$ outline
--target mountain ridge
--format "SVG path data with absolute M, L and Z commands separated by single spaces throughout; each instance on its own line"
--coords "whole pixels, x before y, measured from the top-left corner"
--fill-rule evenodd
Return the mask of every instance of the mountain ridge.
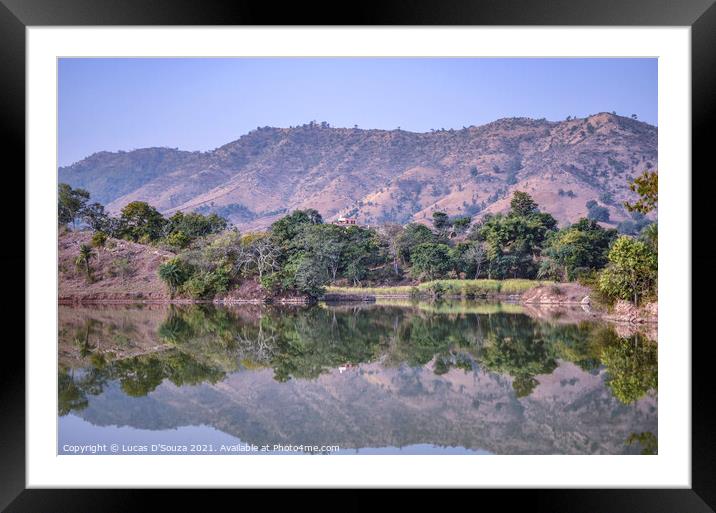
M 657 168 L 657 127 L 632 119 L 604 112 L 583 118 L 555 121 L 527 118 L 502 118 L 480 126 L 426 132 L 332 127 L 327 123 L 311 123 L 289 128 L 261 127 L 215 149 L 203 152 L 156 147 L 116 152 L 98 152 L 58 171 L 60 182 L 87 189 L 95 199 L 115 213 L 131 201 L 146 201 L 168 215 L 180 209 L 222 213 L 241 229 L 262 229 L 290 210 L 315 207 L 327 220 L 349 215 L 364 224 L 429 222 L 432 211 L 441 210 L 451 215 L 469 215 L 475 217 L 506 210 L 513 190 L 527 190 L 545 211 L 552 213 L 563 225 L 586 215 L 586 203 L 592 199 L 609 209 L 611 223 L 629 217 L 620 203 L 633 197 L 627 183 L 644 170 Z

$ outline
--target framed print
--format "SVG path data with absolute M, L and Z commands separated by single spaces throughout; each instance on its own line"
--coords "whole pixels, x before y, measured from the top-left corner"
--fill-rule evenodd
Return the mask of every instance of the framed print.
M 520 496 L 554 511 L 709 511 L 716 505 L 712 410 L 702 345 L 692 341 L 692 288 L 692 239 L 693 205 L 708 205 L 692 188 L 692 167 L 704 167 L 713 102 L 716 8 L 709 2 L 601 6 L 576 1 L 567 8 L 520 2 L 394 6 L 359 7 L 358 19 L 312 18 L 312 11 L 271 13 L 249 7 L 173 2 L 171 16 L 160 6 L 34 2 L 3 1 L 4 140 L 26 174 L 9 196 L 25 199 L 25 307 L 25 332 L 26 350 L 12 356 L 13 371 L 3 375 L 3 506 L 9 511 L 35 510 L 50 499 L 59 511 L 140 499 L 128 492 L 79 493 L 78 488 L 208 488 L 307 487 L 524 489 Z M 9 279 L 19 279 L 19 243 L 6 261 Z M 11 241 L 20 240 L 20 223 L 13 217 L 6 222 Z

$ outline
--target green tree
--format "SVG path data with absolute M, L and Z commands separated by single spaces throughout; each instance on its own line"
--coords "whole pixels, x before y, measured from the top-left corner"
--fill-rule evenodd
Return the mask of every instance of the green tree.
M 411 256 L 412 267 L 411 272 L 417 277 L 430 280 L 442 277 L 453 268 L 453 264 L 449 246 L 441 243 L 424 243 L 416 246 L 413 250 Z
M 200 213 L 192 212 L 186 214 L 182 211 L 178 211 L 167 220 L 164 230 L 167 238 L 176 233 L 182 233 L 184 237 L 191 241 L 196 238 L 205 237 L 209 235 L 219 233 L 226 229 L 228 225 L 228 221 L 214 213 L 206 216 Z
M 517 191 L 513 197 L 511 210 L 507 215 L 501 214 L 485 215 L 480 223 L 474 225 L 468 238 L 485 244 L 488 278 L 501 278 L 512 277 L 533 278 L 537 273 L 539 260 L 543 243 L 556 226 L 556 221 L 550 214 L 540 212 L 529 194 Z
M 596 221 L 582 218 L 577 222 L 566 228 L 550 234 L 547 239 L 542 254 L 544 258 L 540 267 L 539 277 L 548 277 L 553 279 L 574 280 L 581 271 L 601 269 L 607 264 L 609 247 L 618 235 L 615 229 L 603 229 Z
M 405 265 L 411 262 L 411 253 L 413 248 L 420 244 L 427 243 L 437 242 L 437 237 L 429 228 L 424 225 L 416 223 L 409 223 L 398 237 L 397 241 L 398 255 Z
M 641 175 L 635 178 L 629 186 L 631 191 L 636 192 L 639 197 L 637 201 L 633 202 L 625 202 L 624 205 L 630 212 L 638 212 L 646 214 L 657 208 L 658 194 L 658 174 L 656 170 L 652 171 L 645 170 Z
M 446 231 L 450 226 L 450 219 L 445 212 L 433 212 L 433 228 L 439 233 Z
M 511 213 L 516 216 L 528 216 L 537 212 L 538 212 L 538 205 L 528 193 L 521 191 L 515 191 L 510 203 L 511 209 Z
M 639 304 L 640 298 L 651 297 L 656 293 L 658 271 L 658 261 L 656 252 L 647 243 L 625 236 L 620 236 L 615 242 L 608 254 L 609 263 L 599 277 L 599 289 L 605 295 L 614 299 L 632 300 L 635 305 Z
M 107 240 L 107 234 L 101 231 L 96 231 L 93 235 L 91 241 L 92 246 L 99 248 L 104 246 Z
M 162 235 L 164 227 L 167 221 L 157 210 L 146 202 L 139 201 L 135 201 L 126 205 L 121 211 L 120 219 L 122 235 L 127 238 L 135 242 L 142 240 L 154 241 L 159 239 Z
M 284 246 L 290 243 L 306 226 L 320 224 L 324 223 L 322 217 L 318 211 L 314 209 L 307 209 L 303 210 L 297 210 L 275 222 L 271 226 L 271 231 L 272 237 L 276 240 L 279 245 Z
M 60 225 L 65 225 L 72 222 L 75 225 L 90 197 L 89 192 L 83 189 L 74 189 L 69 185 L 65 183 L 60 183 L 58 189 L 58 221 Z
M 110 226 L 110 221 L 109 216 L 106 212 L 104 206 L 96 202 L 91 204 L 84 206 L 80 212 L 81 219 L 91 228 L 96 231 L 107 231 Z

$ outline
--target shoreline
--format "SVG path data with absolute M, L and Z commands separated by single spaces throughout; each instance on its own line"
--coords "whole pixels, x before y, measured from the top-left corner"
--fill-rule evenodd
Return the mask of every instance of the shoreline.
M 571 316 L 587 319 L 595 319 L 629 326 L 658 326 L 657 303 L 651 303 L 639 308 L 620 300 L 611 311 L 592 307 L 587 297 L 577 301 L 567 297 L 556 299 L 547 295 L 536 298 L 525 297 L 525 294 L 505 294 L 493 293 L 474 297 L 452 294 L 443 295 L 437 298 L 425 295 L 417 296 L 409 294 L 348 294 L 328 293 L 317 299 L 297 298 L 221 298 L 217 299 L 121 298 L 70 298 L 66 297 L 58 299 L 58 305 L 67 306 L 114 305 L 180 305 L 207 304 L 223 306 L 242 305 L 291 306 L 309 307 L 321 302 L 330 306 L 379 304 L 380 301 L 401 300 L 437 302 L 443 300 L 452 301 L 503 302 L 523 306 L 529 316 L 540 316 L 550 313 L 557 317 L 566 314 L 565 310 L 572 310 Z

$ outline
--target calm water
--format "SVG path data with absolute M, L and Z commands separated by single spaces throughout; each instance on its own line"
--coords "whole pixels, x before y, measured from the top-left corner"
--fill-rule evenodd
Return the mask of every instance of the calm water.
M 657 420 L 657 347 L 654 334 L 629 332 L 570 312 L 548 313 L 516 306 L 472 302 L 404 303 L 283 309 L 254 305 L 220 308 L 204 305 L 59 307 L 58 404 L 59 428 L 58 453 L 107 454 L 111 453 L 216 454 L 644 454 L 656 452 Z

